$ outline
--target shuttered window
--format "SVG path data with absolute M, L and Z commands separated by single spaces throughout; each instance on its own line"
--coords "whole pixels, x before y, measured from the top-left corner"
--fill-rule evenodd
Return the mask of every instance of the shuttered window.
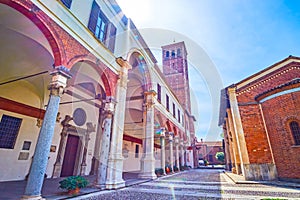
M 94 1 L 92 5 L 92 8 L 88 25 L 89 30 L 91 30 L 97 39 L 103 43 L 110 51 L 114 52 L 115 46 L 115 38 L 117 31 L 116 27 L 112 24 L 101 10 L 98 4 Z
M 72 1 L 73 0 L 61 0 L 61 1 L 66 7 L 70 9 Z

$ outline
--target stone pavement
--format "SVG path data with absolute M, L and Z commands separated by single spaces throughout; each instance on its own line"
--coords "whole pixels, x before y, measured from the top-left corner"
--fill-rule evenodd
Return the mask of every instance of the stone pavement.
M 58 181 L 62 179 L 46 179 L 43 190 L 43 196 L 47 199 L 72 199 L 77 200 L 81 199 L 93 200 L 97 199 L 106 200 L 131 200 L 174 199 L 178 200 L 183 199 L 229 199 L 260 199 L 269 198 L 292 199 L 300 199 L 300 190 L 299 184 L 279 181 L 271 182 L 263 182 L 245 181 L 242 176 L 237 175 L 218 169 L 192 169 L 189 170 L 161 177 L 154 180 L 142 180 L 137 178 L 137 173 L 125 173 L 124 178 L 127 187 L 116 190 L 105 190 L 101 191 L 96 188 L 90 187 L 82 189 L 79 196 L 70 196 L 65 192 L 58 188 Z M 11 182 L 0 183 L 0 199 L 10 200 L 15 199 L 20 199 L 24 191 L 25 185 L 25 181 Z M 87 176 L 91 183 L 95 180 L 95 176 Z
M 210 169 L 194 169 L 162 177 L 152 181 L 113 191 L 102 191 L 78 197 L 72 198 L 77 200 L 82 199 L 94 200 L 98 199 L 105 200 L 128 200 L 126 199 L 137 200 L 141 199 L 146 200 L 158 199 L 160 200 L 175 199 L 177 200 L 186 199 L 192 200 L 207 199 L 270 199 L 278 198 L 283 199 L 300 199 L 300 189 L 291 187 L 284 185 L 269 185 L 266 183 L 257 183 L 245 182 L 242 184 L 237 184 L 233 181 L 236 180 L 222 170 Z

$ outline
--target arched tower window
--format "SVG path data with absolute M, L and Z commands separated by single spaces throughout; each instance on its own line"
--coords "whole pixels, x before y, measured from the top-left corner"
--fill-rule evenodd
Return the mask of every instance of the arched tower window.
M 169 51 L 166 51 L 166 57 L 168 60 L 169 56 Z
M 171 53 L 172 58 L 175 58 L 175 50 L 172 50 L 172 55 Z
M 300 145 L 300 130 L 298 122 L 294 121 L 293 121 L 289 124 L 293 137 L 294 137 L 295 145 Z
M 181 57 L 181 49 L 179 47 L 177 50 L 177 57 Z

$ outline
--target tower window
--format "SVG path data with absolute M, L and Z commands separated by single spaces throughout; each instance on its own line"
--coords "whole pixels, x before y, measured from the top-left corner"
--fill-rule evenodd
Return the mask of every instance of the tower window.
M 166 57 L 168 60 L 169 56 L 169 51 L 166 51 Z
M 290 122 L 290 127 L 293 137 L 294 137 L 295 145 L 300 145 L 300 130 L 298 122 L 294 121 Z
M 22 120 L 22 119 L 10 116 L 4 115 L 3 114 L 0 124 L 0 148 L 13 149 L 18 135 Z
M 172 55 L 171 53 L 172 58 L 175 58 L 175 50 L 172 50 Z
M 177 57 L 181 57 L 181 49 L 179 47 L 177 50 Z
M 178 121 L 180 124 L 180 119 L 181 113 L 180 115 L 180 110 L 178 108 Z

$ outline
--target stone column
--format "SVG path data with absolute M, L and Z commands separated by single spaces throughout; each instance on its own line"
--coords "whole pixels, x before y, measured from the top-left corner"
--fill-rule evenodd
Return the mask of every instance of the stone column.
M 241 118 L 240 116 L 238 104 L 236 96 L 236 89 L 235 87 L 233 88 L 228 88 L 229 99 L 230 103 L 230 107 L 233 121 L 233 125 L 235 132 L 237 140 L 237 146 L 239 150 L 241 158 L 241 170 L 243 175 L 247 180 L 247 177 L 245 167 L 249 168 L 249 160 L 248 153 L 245 140 L 242 124 Z
M 66 87 L 67 79 L 71 77 L 67 68 L 62 66 L 57 68 L 51 73 L 52 77 L 52 80 L 49 87 L 50 95 L 47 107 L 42 124 L 36 146 L 31 168 L 28 179 L 23 199 L 41 199 L 41 191 L 48 160 L 49 153 L 54 131 L 61 96 L 65 87 Z
M 117 87 L 116 98 L 117 102 L 115 110 L 115 113 L 113 121 L 110 151 L 109 155 L 108 164 L 107 174 L 106 187 L 108 189 L 115 189 L 126 186 L 122 177 L 123 167 L 123 159 L 122 152 L 123 136 L 125 116 L 126 100 L 126 96 L 128 77 L 128 69 L 132 69 L 131 68 L 130 64 L 125 60 L 121 58 L 117 58 L 116 62 L 121 66 L 119 74 L 119 79 L 117 83 Z
M 153 179 L 157 177 L 155 173 L 155 168 L 154 147 L 154 106 L 153 108 L 154 102 L 154 97 L 157 93 L 154 91 L 149 91 L 144 93 L 145 97 L 144 111 L 145 131 L 145 137 L 143 141 L 143 155 L 141 159 L 141 172 L 139 175 L 140 178 L 149 179 Z
M 184 166 L 184 146 L 182 138 L 180 141 L 180 148 L 181 152 L 180 150 L 181 158 L 181 166 Z
M 54 165 L 53 173 L 52 177 L 55 178 L 60 177 L 62 167 L 62 163 L 64 156 L 66 144 L 67 140 L 66 142 L 67 132 L 70 125 L 69 126 L 69 122 L 74 119 L 68 115 L 66 115 L 64 120 L 61 123 L 61 124 L 63 127 L 61 134 L 61 137 L 58 152 L 56 159 L 56 161 Z
M 188 143 L 186 140 L 184 143 L 184 147 L 183 145 L 184 149 L 184 166 L 187 166 L 187 149 Z
M 160 135 L 161 152 L 161 167 L 163 170 L 163 175 L 166 175 L 165 166 L 165 130 L 166 129 L 162 128 L 162 131 Z
M 81 164 L 80 175 L 87 175 L 85 174 L 86 170 L 86 165 L 87 167 L 86 160 L 87 154 L 89 141 L 90 139 L 90 134 L 93 132 L 95 132 L 95 126 L 90 122 L 89 122 L 85 125 L 87 125 L 87 129 L 85 135 L 84 151 L 83 154 L 82 162 Z
M 180 171 L 180 167 L 179 156 L 179 137 L 177 136 L 175 136 L 175 149 L 176 153 L 175 151 L 176 161 L 176 166 L 178 169 L 178 171 Z
M 100 149 L 102 138 L 102 130 L 103 116 L 102 116 L 104 109 L 105 103 L 101 102 L 101 108 L 99 110 L 98 123 L 97 128 L 95 141 L 94 152 L 92 160 L 91 169 L 90 175 L 95 175 L 97 173 L 99 165 L 100 155 Z
M 226 170 L 231 170 L 231 158 L 229 142 L 229 137 L 228 122 L 227 117 L 225 120 L 225 125 L 223 127 L 224 140 L 225 152 L 225 158 Z
M 105 107 L 103 111 L 103 122 L 101 126 L 103 135 L 102 136 L 102 141 L 99 158 L 99 164 L 97 172 L 96 186 L 102 189 L 106 189 L 107 171 L 110 145 L 111 133 L 111 127 L 113 114 L 115 106 L 115 103 L 111 101 L 107 101 L 107 103 L 105 103 Z
M 170 163 L 172 170 L 173 173 L 174 171 L 174 159 L 173 144 L 173 133 L 170 132 L 169 135 L 169 143 L 170 151 L 169 149 L 170 155 Z

